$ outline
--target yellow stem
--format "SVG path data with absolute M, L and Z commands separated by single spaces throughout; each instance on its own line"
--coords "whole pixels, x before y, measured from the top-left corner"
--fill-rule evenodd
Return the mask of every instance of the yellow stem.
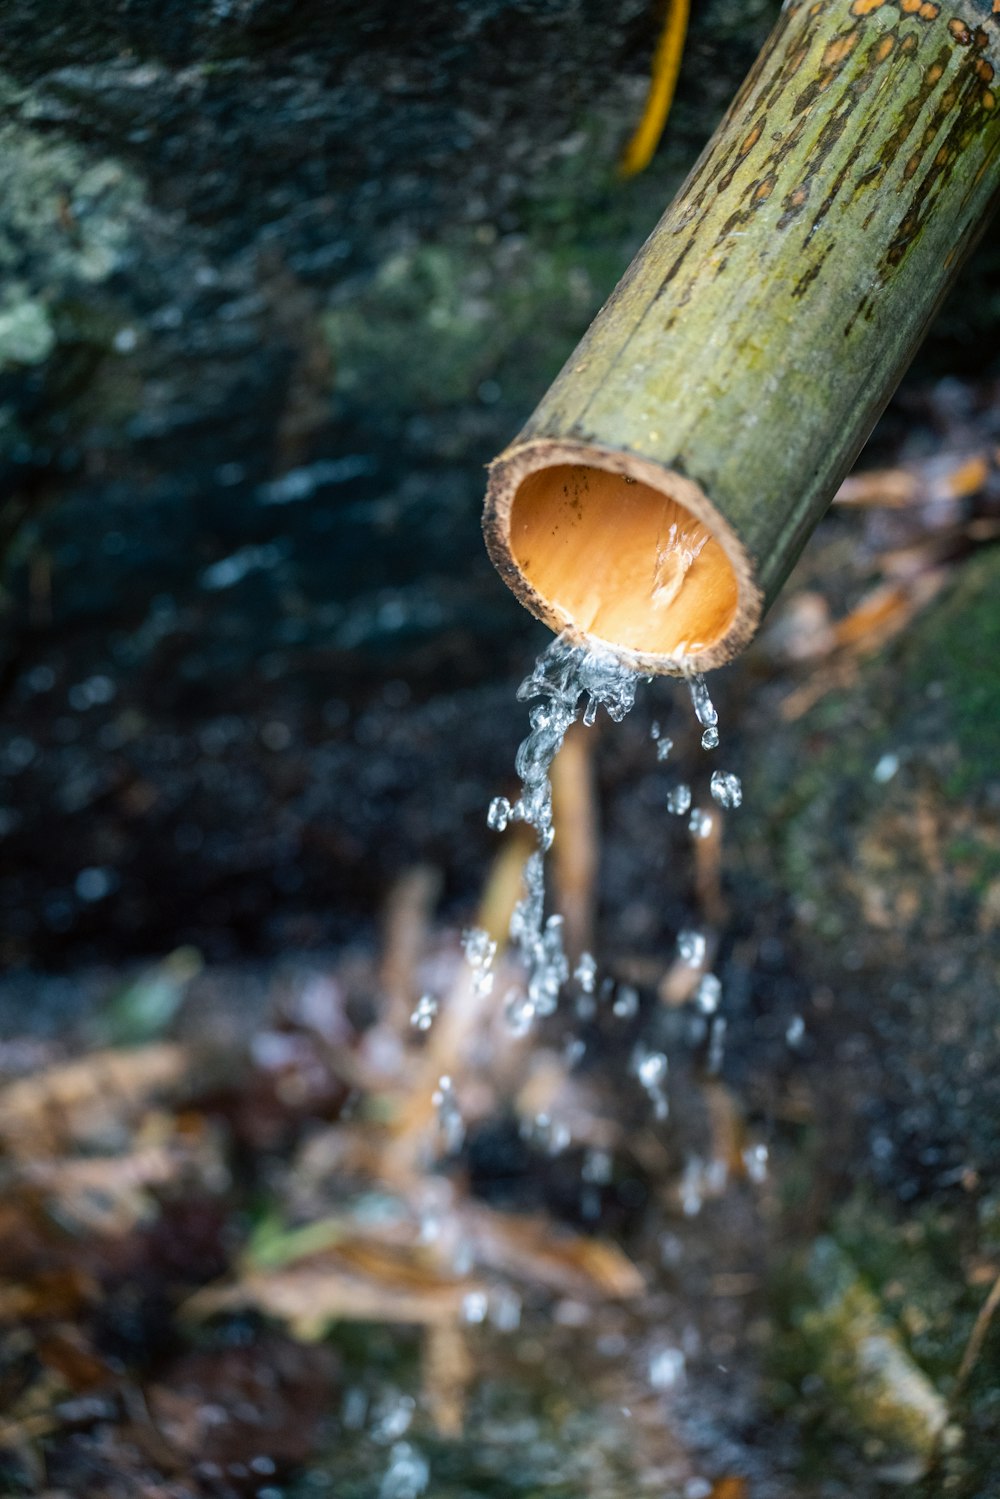
M 649 89 L 641 119 L 621 158 L 619 170 L 622 177 L 631 177 L 641 172 L 649 163 L 658 145 L 669 114 L 677 82 L 689 18 L 690 0 L 667 0 L 667 13 L 653 59 Z

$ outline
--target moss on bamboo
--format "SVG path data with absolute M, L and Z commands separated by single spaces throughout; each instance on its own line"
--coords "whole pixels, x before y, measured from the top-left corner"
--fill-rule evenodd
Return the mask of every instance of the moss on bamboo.
M 731 108 L 679 194 L 523 431 L 491 468 L 484 529 L 493 561 L 523 603 L 552 627 L 608 641 L 653 672 L 719 665 L 747 643 L 893 390 L 964 257 L 985 224 L 1000 185 L 1000 18 L 989 0 L 838 0 L 809 4 L 790 3 Z

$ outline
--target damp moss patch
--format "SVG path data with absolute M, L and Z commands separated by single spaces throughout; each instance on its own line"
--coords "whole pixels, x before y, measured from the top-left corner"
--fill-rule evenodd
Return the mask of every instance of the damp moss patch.
M 942 727 L 954 741 L 957 753 L 945 776 L 945 791 L 958 798 L 994 786 L 1000 794 L 1000 548 L 992 547 L 962 566 L 952 592 L 918 622 L 904 649 L 901 698 L 931 705 Z

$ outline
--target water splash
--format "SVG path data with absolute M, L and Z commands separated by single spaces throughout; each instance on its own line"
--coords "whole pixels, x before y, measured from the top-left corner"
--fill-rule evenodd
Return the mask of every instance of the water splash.
M 439 1007 L 437 997 L 426 993 L 420 998 L 410 1016 L 410 1023 L 413 1028 L 424 1033 L 430 1029 Z
M 703 728 L 716 728 L 718 723 L 718 714 L 712 702 L 704 675 L 697 673 L 691 673 L 687 679 L 690 693 L 696 717 Z
M 465 1125 L 455 1092 L 453 1081 L 450 1076 L 445 1075 L 440 1078 L 432 1099 L 436 1114 L 445 1154 L 455 1154 L 460 1150 L 465 1138 Z
M 681 527 L 676 522 L 670 525 L 666 540 L 658 545 L 651 598 L 653 605 L 660 608 L 665 608 L 672 604 L 682 588 L 687 575 L 709 538 L 701 526 Z
M 688 825 L 689 831 L 694 838 L 703 839 L 710 837 L 713 825 L 713 818 L 711 813 L 701 808 L 696 808 L 691 811 Z
M 704 934 L 692 929 L 685 929 L 679 933 L 677 940 L 677 948 L 680 959 L 685 964 L 698 969 L 704 961 L 707 944 L 707 940 Z
M 716 770 L 712 775 L 710 785 L 711 793 L 716 802 L 721 806 L 727 809 L 735 809 L 741 805 L 743 797 L 742 784 L 738 776 L 730 772 Z
M 492 992 L 494 981 L 493 965 L 499 944 L 484 930 L 479 928 L 473 928 L 463 932 L 462 945 L 465 956 L 473 974 L 473 988 L 476 995 L 485 996 Z
M 690 786 L 686 783 L 680 783 L 671 789 L 667 797 L 667 809 L 671 814 L 682 816 L 687 814 L 691 805 L 692 795 Z
M 518 821 L 534 828 L 539 845 L 525 863 L 522 894 L 510 923 L 510 937 L 525 975 L 521 983 L 507 992 L 503 1007 L 508 1028 L 518 1037 L 526 1035 L 538 1019 L 554 1014 L 570 974 L 561 916 L 546 913 L 545 857 L 555 837 L 551 776 L 553 762 L 570 728 L 580 719 L 586 727 L 594 723 L 602 706 L 614 722 L 621 722 L 633 706 L 641 674 L 613 653 L 594 646 L 581 647 L 563 635 L 551 642 L 517 690 L 518 701 L 530 702 L 529 731 L 517 749 L 515 765 L 522 787 L 514 803 L 501 795 L 492 800 L 487 815 L 488 826 L 499 833 Z M 576 1014 L 584 1020 L 594 1017 L 599 999 L 608 1002 L 617 1019 L 632 1019 L 639 1012 L 639 995 L 631 986 L 602 981 L 598 994 L 597 965 L 591 953 L 584 953 L 574 969 Z M 702 673 L 689 672 L 685 677 L 704 750 L 711 751 L 719 746 L 718 715 Z M 701 1014 L 712 1018 L 708 1030 L 710 1071 L 721 1065 L 726 1022 L 716 1014 L 721 989 L 713 975 L 703 976 L 695 998 Z M 693 805 L 692 786 L 681 780 L 669 789 L 665 803 L 670 814 L 688 819 L 688 829 L 694 839 L 706 839 L 714 829 L 715 813 Z M 466 949 L 478 993 L 489 993 L 492 986 L 495 946 L 488 950 L 486 934 L 466 934 Z M 673 586 L 666 573 L 682 576 L 698 553 L 685 554 L 686 537 L 671 533 L 658 561 L 664 573 L 661 587 Z M 741 780 L 730 771 L 715 771 L 709 786 L 715 803 L 728 811 L 742 802 Z M 685 930 L 677 939 L 681 961 L 697 969 L 705 963 L 706 939 L 702 933 Z M 674 742 L 655 721 L 650 730 L 659 763 L 667 760 Z
M 584 725 L 592 725 L 601 706 L 615 722 L 621 722 L 633 706 L 639 675 L 610 652 L 577 646 L 563 636 L 550 643 L 517 691 L 518 701 L 540 699 L 529 712 L 530 731 L 518 748 L 514 766 L 521 781 L 521 794 L 512 806 L 505 798 L 494 798 L 486 821 L 499 831 L 511 822 L 522 821 L 536 830 L 539 848 L 527 860 L 524 873 L 524 893 L 514 912 L 509 932 L 526 974 L 525 992 L 508 996 L 505 1013 L 515 1034 L 524 1034 L 535 1018 L 553 1014 L 558 1004 L 560 991 L 570 976 L 561 915 L 545 915 L 545 856 L 554 839 L 550 769 L 570 727 L 582 716 Z M 574 975 L 584 993 L 592 993 L 597 964 L 585 954 Z
M 501 832 L 505 830 L 509 822 L 511 814 L 511 805 L 508 799 L 502 796 L 497 796 L 491 801 L 487 816 L 487 826 L 494 831 Z

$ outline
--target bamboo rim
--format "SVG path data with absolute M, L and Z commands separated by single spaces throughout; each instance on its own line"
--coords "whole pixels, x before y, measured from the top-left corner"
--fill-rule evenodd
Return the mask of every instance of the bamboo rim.
M 551 629 L 581 644 L 609 650 L 644 673 L 681 675 L 724 665 L 748 644 L 759 624 L 764 603 L 751 558 L 732 528 L 698 484 L 678 472 L 632 452 L 572 439 L 535 438 L 515 444 L 490 465 L 483 525 L 487 550 L 498 572 L 524 606 Z

